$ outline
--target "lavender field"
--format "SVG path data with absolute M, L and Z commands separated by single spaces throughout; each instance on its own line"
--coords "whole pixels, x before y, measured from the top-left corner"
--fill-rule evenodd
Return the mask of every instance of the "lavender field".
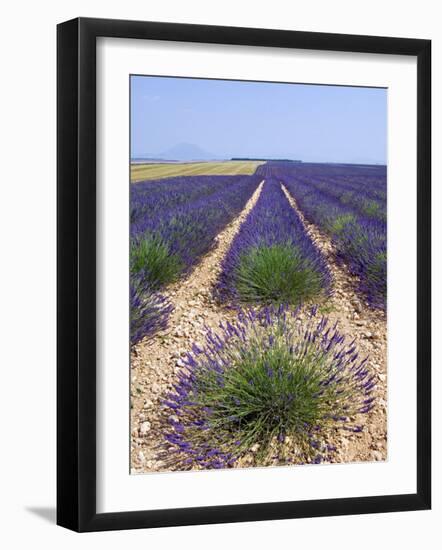
M 386 408 L 387 225 L 386 167 L 381 165 L 318 164 L 283 161 L 257 162 L 249 174 L 227 175 L 207 163 L 207 174 L 193 175 L 188 163 L 184 174 L 132 182 L 130 204 L 131 432 L 131 467 L 133 473 L 266 466 L 277 466 L 386 460 L 387 453 Z

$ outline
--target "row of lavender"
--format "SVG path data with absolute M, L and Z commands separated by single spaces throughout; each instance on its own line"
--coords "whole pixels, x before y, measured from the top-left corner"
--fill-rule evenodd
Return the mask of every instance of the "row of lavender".
M 316 189 L 322 193 L 338 200 L 344 205 L 347 205 L 362 215 L 366 215 L 384 222 L 386 221 L 386 198 L 385 181 L 379 180 L 371 181 L 362 183 L 354 181 L 350 182 L 344 180 L 328 179 L 323 179 L 316 181 L 306 176 L 297 179 L 300 183 L 304 183 Z
M 280 183 L 275 178 L 267 178 L 257 203 L 242 225 L 222 263 L 222 267 L 216 290 L 220 302 L 260 304 L 298 304 L 327 292 L 330 287 L 330 274 L 324 259 L 307 234 L 301 221 L 283 193 Z
M 219 176 L 185 176 L 156 180 L 149 180 L 140 182 L 131 186 L 130 207 L 130 219 L 131 223 L 138 222 L 146 217 L 151 217 L 175 207 L 209 196 L 227 186 L 234 185 L 242 178 L 239 176 L 233 177 Z
M 287 169 L 298 183 L 307 185 L 332 198 L 338 199 L 342 204 L 347 205 L 359 213 L 386 222 L 386 176 L 385 167 L 372 166 L 370 175 L 357 176 L 358 168 L 349 166 L 341 166 L 340 173 L 335 170 L 330 174 L 330 165 L 312 165 L 308 164 L 296 165 L 285 163 L 278 163 L 272 162 L 259 169 L 263 174 L 277 176 L 287 176 Z
M 357 167 L 333 167 L 333 177 L 328 177 L 330 165 L 315 166 L 309 165 L 296 166 L 289 163 L 270 163 L 260 169 L 262 175 L 271 174 L 284 184 L 308 220 L 330 234 L 335 245 L 338 256 L 360 280 L 360 290 L 366 297 L 368 303 L 373 307 L 385 309 L 386 304 L 387 238 L 386 211 L 386 200 L 381 199 L 386 196 L 386 179 L 383 167 L 373 167 L 368 175 L 358 176 Z M 354 191 L 349 200 L 345 190 L 349 188 L 349 181 Z
M 164 287 L 190 271 L 197 261 L 213 247 L 217 235 L 234 217 L 238 215 L 260 182 L 259 176 L 202 176 L 191 178 L 174 178 L 132 185 L 131 190 L 131 331 L 132 343 L 153 335 L 157 330 L 165 327 L 172 307 L 159 292 Z

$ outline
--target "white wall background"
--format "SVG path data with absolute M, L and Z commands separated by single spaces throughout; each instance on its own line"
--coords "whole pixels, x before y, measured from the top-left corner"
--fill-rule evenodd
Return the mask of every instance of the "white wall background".
M 77 535 L 55 526 L 55 173 L 55 24 L 79 16 L 150 20 L 425 38 L 433 39 L 433 143 L 434 281 L 441 279 L 440 221 L 442 165 L 440 154 L 442 147 L 441 103 L 442 93 L 442 31 L 440 3 L 436 0 L 373 0 L 364 3 L 347 0 L 318 0 L 310 2 L 275 0 L 260 5 L 256 0 L 209 2 L 201 0 L 166 0 L 156 3 L 131 0 L 82 0 L 58 2 L 41 1 L 8 3 L 2 7 L 0 113 L 1 149 L 0 249 L 2 258 L 0 274 L 0 405 L 1 409 L 0 498 L 0 544 L 7 549 L 36 547 L 72 549 L 80 545 L 86 549 L 102 546 L 112 550 L 129 544 L 139 548 L 211 548 L 265 548 L 278 546 L 341 549 L 436 547 L 442 519 L 441 477 L 439 466 L 442 462 L 441 415 L 441 355 L 438 339 L 442 333 L 439 310 L 442 305 L 440 285 L 434 283 L 434 440 L 434 511 L 393 514 L 298 520 Z

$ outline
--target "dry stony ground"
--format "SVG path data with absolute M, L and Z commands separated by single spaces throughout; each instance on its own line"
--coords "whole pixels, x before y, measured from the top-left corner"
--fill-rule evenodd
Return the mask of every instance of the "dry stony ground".
M 183 366 L 182 358 L 194 342 L 204 344 L 204 325 L 216 329 L 220 321 L 235 317 L 234 313 L 217 305 L 212 298 L 212 289 L 220 270 L 220 264 L 240 226 L 257 201 L 262 188 L 263 181 L 246 205 L 242 213 L 219 234 L 214 249 L 206 255 L 185 280 L 171 286 L 166 293 L 175 308 L 169 323 L 169 329 L 159 334 L 150 342 L 142 342 L 133 348 L 131 356 L 131 473 L 145 473 L 168 469 L 157 457 L 157 446 L 162 440 L 163 411 L 160 405 L 161 398 L 171 389 L 177 374 Z M 365 428 L 361 433 L 340 432 L 330 441 L 338 448 L 332 462 L 343 462 L 385 460 L 387 456 L 387 416 L 386 317 L 383 312 L 371 310 L 356 292 L 357 280 L 349 274 L 344 266 L 338 265 L 330 239 L 305 220 L 294 201 L 283 187 L 290 204 L 297 211 L 313 241 L 327 259 L 333 278 L 333 293 L 326 303 L 326 314 L 332 323 L 338 321 L 340 331 L 348 336 L 349 341 L 355 338 L 362 357 L 370 356 L 370 366 L 377 373 L 376 405 L 370 413 L 363 415 L 360 422 Z M 252 452 L 237 465 L 243 467 L 255 463 Z

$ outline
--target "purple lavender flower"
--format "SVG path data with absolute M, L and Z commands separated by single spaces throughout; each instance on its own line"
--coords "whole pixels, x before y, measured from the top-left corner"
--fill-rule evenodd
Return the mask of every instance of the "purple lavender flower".
M 171 305 L 166 298 L 150 287 L 149 278 L 144 276 L 144 272 L 132 276 L 131 280 L 130 295 L 130 329 L 131 343 L 136 344 L 144 338 L 152 338 L 157 332 L 166 328 L 169 316 L 173 309 Z

